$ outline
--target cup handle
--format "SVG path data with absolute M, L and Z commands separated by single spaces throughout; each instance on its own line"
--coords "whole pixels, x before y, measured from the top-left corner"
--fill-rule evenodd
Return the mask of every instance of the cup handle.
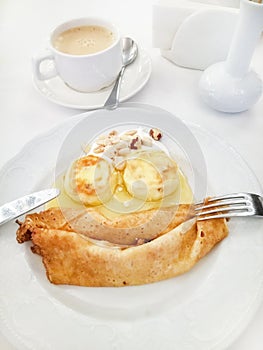
M 49 51 L 47 51 L 42 53 L 41 53 L 36 56 L 34 56 L 32 60 L 33 68 L 33 72 L 36 78 L 37 77 L 41 81 L 50 79 L 54 77 L 58 74 L 55 66 L 55 62 L 53 54 Z M 40 67 L 42 62 L 46 61 L 47 60 L 53 61 L 53 67 L 52 67 L 46 72 L 41 72 Z

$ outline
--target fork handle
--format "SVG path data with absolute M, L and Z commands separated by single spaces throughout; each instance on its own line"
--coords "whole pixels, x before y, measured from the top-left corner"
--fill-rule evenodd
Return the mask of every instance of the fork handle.
M 263 216 L 263 197 L 259 195 L 256 195 L 256 197 L 258 200 L 258 202 L 254 201 L 256 213 L 257 216 Z

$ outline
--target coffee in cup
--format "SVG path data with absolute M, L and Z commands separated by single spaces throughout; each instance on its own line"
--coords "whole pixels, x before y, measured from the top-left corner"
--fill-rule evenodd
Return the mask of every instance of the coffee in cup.
M 97 91 L 111 84 L 116 78 L 122 66 L 122 54 L 121 40 L 117 29 L 108 21 L 96 18 L 82 18 L 71 20 L 60 25 L 50 34 L 48 51 L 33 58 L 33 67 L 35 76 L 40 80 L 47 80 L 59 75 L 64 82 L 70 87 L 78 91 L 85 92 Z M 54 68 L 45 73 L 41 72 L 41 62 L 51 59 L 54 63 Z
M 112 31 L 105 27 L 94 25 L 85 25 L 71 28 L 61 33 L 53 39 L 53 44 L 54 48 L 61 52 L 73 55 L 84 55 L 96 53 L 104 50 L 111 46 L 115 40 L 115 36 Z

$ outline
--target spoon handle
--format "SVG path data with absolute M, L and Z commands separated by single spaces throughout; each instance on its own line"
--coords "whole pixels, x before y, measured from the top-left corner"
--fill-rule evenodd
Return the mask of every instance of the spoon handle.
M 114 86 L 109 96 L 104 105 L 104 108 L 112 110 L 117 108 L 117 107 L 119 103 L 119 96 L 121 83 L 123 75 L 125 68 L 125 66 L 123 66 L 119 73 L 114 85 Z

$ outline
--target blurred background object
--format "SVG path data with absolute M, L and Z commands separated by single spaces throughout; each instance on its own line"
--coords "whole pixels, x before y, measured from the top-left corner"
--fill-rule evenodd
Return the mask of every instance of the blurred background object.
M 219 1 L 213 0 L 205 0 L 201 1 L 193 0 L 159 0 L 153 7 L 153 46 L 160 49 L 161 55 L 176 64 L 184 67 L 203 70 L 214 63 L 225 59 L 227 55 L 236 25 L 239 9 L 240 0 L 223 0 Z

